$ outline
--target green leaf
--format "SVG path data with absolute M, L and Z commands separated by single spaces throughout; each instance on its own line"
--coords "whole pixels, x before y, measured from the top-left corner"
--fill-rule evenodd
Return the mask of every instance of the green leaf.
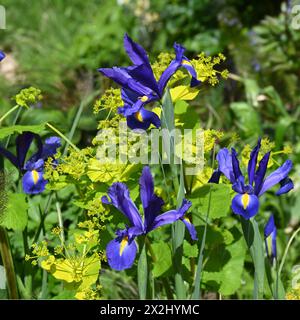
M 203 219 L 206 214 L 208 210 L 210 197 L 210 188 L 211 190 L 211 200 L 210 205 L 209 218 L 214 219 L 225 217 L 228 213 L 231 203 L 231 194 L 230 196 L 231 189 L 229 185 L 219 184 L 206 184 L 199 188 L 194 191 L 191 196 L 191 200 L 193 204 L 194 210 L 192 210 L 193 220 L 194 225 L 197 226 L 203 224 Z
M 153 273 L 153 277 L 158 278 L 158 277 L 166 275 L 166 274 L 172 267 L 172 258 L 171 249 L 168 244 L 163 241 L 161 241 L 156 243 L 152 244 L 152 248 L 155 255 L 156 260 L 153 264 L 153 268 L 152 273 Z
M 2 217 L 1 218 L 0 225 L 9 229 L 17 230 L 22 231 L 24 230 L 27 224 L 28 218 L 27 209 L 28 211 L 28 204 L 26 200 L 26 194 L 10 193 L 8 195 L 8 200 L 7 207 L 3 213 Z
M 249 104 L 245 102 L 235 102 L 230 104 L 230 107 L 233 111 L 237 120 L 236 124 L 243 132 L 245 136 L 250 136 L 257 137 L 259 136 L 261 132 L 260 119 L 258 114 L 256 110 Z
M 43 123 L 39 125 L 27 125 L 29 126 L 23 125 L 18 125 L 2 128 L 0 130 L 0 140 L 15 133 L 17 133 L 19 134 L 23 132 L 28 131 L 35 133 L 39 133 L 45 129 L 45 127 L 46 123 Z
M 184 240 L 183 247 L 183 252 L 185 257 L 192 258 L 196 258 L 198 255 L 198 249 L 197 244 L 191 245 L 188 241 Z
M 240 232 L 235 228 L 232 229 L 232 239 L 234 239 L 232 243 L 227 246 L 224 241 L 227 236 L 220 230 L 216 230 L 209 228 L 206 242 L 210 244 L 210 249 L 205 258 L 208 259 L 203 272 L 203 283 L 205 283 L 207 287 L 216 290 L 223 295 L 229 296 L 235 293 L 241 285 L 241 279 L 243 271 L 245 255 L 246 252 L 243 238 Z M 213 242 L 209 241 L 213 238 L 219 238 L 219 241 Z
M 264 288 L 265 267 L 264 248 L 263 242 L 260 233 L 257 222 L 253 218 L 246 220 L 241 217 L 242 227 L 245 239 L 251 255 L 254 265 L 255 270 L 254 279 L 254 287 L 253 298 L 258 299 L 263 298 Z

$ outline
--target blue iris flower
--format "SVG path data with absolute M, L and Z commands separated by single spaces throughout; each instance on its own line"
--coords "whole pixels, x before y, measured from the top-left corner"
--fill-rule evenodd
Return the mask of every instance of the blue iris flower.
M 5 58 L 5 54 L 0 50 L 0 61 L 1 61 Z
M 53 164 L 56 163 L 53 157 L 56 154 L 57 150 L 61 146 L 60 138 L 56 137 L 51 137 L 45 140 L 44 145 L 42 142 L 40 136 L 31 132 L 25 132 L 17 136 L 16 143 L 16 156 L 11 153 L 11 152 L 4 148 L 0 147 L 0 154 L 5 157 L 21 172 L 22 176 L 22 181 L 23 191 L 27 194 L 38 194 L 44 191 L 46 185 L 48 181 L 43 178 L 44 168 L 44 163 L 49 157 L 53 158 Z M 31 145 L 35 139 L 37 143 L 38 151 L 34 154 L 25 162 L 29 149 Z
M 137 236 L 144 235 L 157 228 L 174 222 L 180 220 L 185 224 L 193 240 L 197 240 L 197 236 L 195 228 L 188 218 L 184 217 L 191 205 L 191 201 L 184 199 L 181 206 L 178 210 L 171 210 L 161 214 L 161 209 L 165 202 L 154 193 L 154 184 L 150 169 L 147 165 L 143 169 L 140 181 L 140 195 L 144 213 L 144 218 L 143 220 L 136 206 L 130 197 L 128 187 L 122 183 L 115 183 L 109 188 L 108 193 L 110 200 L 105 196 L 102 197 L 102 203 L 112 205 L 127 217 L 130 223 L 124 230 L 116 230 L 117 237 L 108 244 L 106 250 L 107 259 L 110 267 L 116 270 L 123 270 L 129 268 L 133 265 L 137 251 L 137 246 L 134 240 Z
M 264 233 L 265 243 L 267 255 L 271 260 L 272 261 L 277 258 L 277 246 L 276 241 L 277 233 L 277 229 L 275 225 L 274 217 L 275 216 L 271 215 L 264 229 Z
M 276 194 L 279 195 L 289 192 L 294 187 L 292 180 L 288 177 L 293 165 L 291 160 L 286 160 L 282 166 L 265 178 L 267 168 L 270 156 L 270 152 L 265 154 L 259 163 L 257 169 L 258 156 L 261 145 L 261 141 L 259 139 L 257 146 L 252 150 L 248 164 L 248 184 L 246 184 L 244 175 L 241 173 L 239 162 L 236 151 L 232 147 L 231 154 L 227 148 L 221 149 L 217 155 L 218 165 L 218 169 L 213 174 L 209 182 L 218 183 L 221 174 L 223 174 L 232 182 L 232 188 L 237 194 L 232 201 L 232 209 L 235 214 L 242 215 L 245 219 L 249 219 L 253 216 L 256 215 L 259 209 L 259 197 L 275 185 L 279 183 L 280 187 Z
M 102 74 L 118 83 L 122 88 L 122 98 L 124 102 L 124 107 L 119 108 L 119 113 L 126 117 L 128 126 L 132 129 L 142 129 L 146 130 L 152 124 L 158 128 L 160 125 L 160 119 L 154 112 L 146 110 L 145 106 L 150 103 L 161 99 L 165 88 L 169 79 L 180 67 L 184 67 L 192 76 L 191 82 L 191 86 L 197 86 L 200 82 L 197 78 L 196 72 L 189 59 L 184 54 L 185 48 L 179 44 L 174 44 L 176 56 L 174 60 L 172 60 L 170 64 L 163 73 L 158 81 L 155 79 L 148 56 L 143 47 L 136 43 L 125 33 L 124 40 L 124 46 L 127 53 L 133 64 L 132 66 L 126 67 L 100 68 L 98 69 Z

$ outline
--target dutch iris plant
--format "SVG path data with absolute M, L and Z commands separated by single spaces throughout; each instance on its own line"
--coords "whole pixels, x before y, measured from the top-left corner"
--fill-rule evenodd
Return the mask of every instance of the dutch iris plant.
M 232 188 L 237 194 L 232 201 L 232 209 L 235 214 L 242 215 L 245 219 L 249 219 L 253 216 L 256 215 L 259 209 L 259 197 L 275 185 L 279 183 L 280 187 L 276 194 L 279 195 L 289 192 L 293 187 L 293 181 L 287 176 L 291 170 L 293 165 L 291 160 L 287 160 L 275 171 L 265 178 L 267 168 L 270 156 L 270 152 L 265 154 L 259 163 L 257 168 L 259 149 L 260 151 L 261 143 L 259 139 L 257 146 L 252 150 L 248 164 L 248 183 L 246 183 L 244 174 L 242 174 L 237 156 L 237 152 L 232 148 L 231 152 L 226 148 L 221 149 L 217 155 L 218 165 L 218 170 L 213 175 L 210 182 L 218 182 L 220 175 L 223 174 L 229 179 L 232 184 Z
M 174 46 L 176 57 L 165 70 L 158 81 L 156 81 L 148 56 L 143 47 L 136 43 L 125 33 L 124 40 L 124 46 L 127 53 L 133 64 L 132 66 L 124 67 L 102 68 L 98 69 L 102 74 L 113 80 L 122 87 L 121 92 L 122 99 L 124 103 L 124 107 L 119 107 L 119 113 L 125 116 L 127 120 L 127 125 L 132 129 L 148 129 L 151 124 L 159 128 L 161 124 L 158 116 L 153 112 L 146 109 L 145 106 L 151 102 L 158 101 L 162 98 L 164 90 L 170 77 L 182 66 L 192 75 L 191 84 L 192 87 L 197 85 L 201 82 L 197 78 L 196 71 L 188 58 L 184 56 L 185 48 L 179 44 L 175 43 Z
M 55 164 L 55 161 L 53 157 L 57 152 L 57 148 L 61 146 L 60 138 L 54 136 L 46 139 L 44 144 L 43 144 L 39 135 L 29 132 L 25 132 L 17 136 L 16 143 L 16 155 L 13 155 L 11 152 L 4 148 L 0 147 L 0 154 L 5 157 L 21 172 L 22 176 L 22 181 L 23 191 L 27 194 L 37 194 L 43 192 L 48 181 L 43 178 L 44 163 L 49 157 L 53 158 L 53 164 Z M 35 153 L 26 161 L 27 155 L 30 147 L 35 138 L 37 143 L 38 151 Z
M 277 230 L 275 224 L 274 217 L 275 216 L 271 215 L 265 227 L 264 232 L 265 243 L 267 255 L 271 260 L 272 262 L 277 256 L 277 247 L 276 242 Z
M 140 180 L 140 196 L 144 213 L 144 221 L 142 218 L 136 206 L 130 197 L 128 187 L 124 184 L 119 182 L 115 183 L 109 188 L 108 193 L 110 200 L 105 196 L 102 197 L 102 203 L 112 205 L 127 217 L 130 223 L 124 230 L 116 230 L 117 237 L 108 244 L 106 250 L 107 259 L 110 267 L 117 270 L 121 270 L 129 268 L 133 265 L 137 251 L 137 246 L 135 242 L 135 238 L 141 235 L 145 235 L 155 229 L 164 225 L 180 220 L 185 224 L 193 240 L 197 240 L 197 236 L 195 228 L 185 214 L 191 206 L 191 201 L 184 199 L 181 206 L 178 210 L 171 210 L 161 214 L 161 209 L 165 202 L 154 193 L 154 184 L 150 169 L 147 165 L 143 170 Z

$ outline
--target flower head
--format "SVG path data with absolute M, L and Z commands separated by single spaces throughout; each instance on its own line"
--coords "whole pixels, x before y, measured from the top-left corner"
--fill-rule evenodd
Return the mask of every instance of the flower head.
M 161 209 L 164 204 L 163 200 L 154 193 L 154 183 L 149 166 L 145 166 L 140 179 L 140 196 L 144 213 L 144 218 L 143 220 L 136 206 L 130 197 L 128 187 L 122 183 L 115 183 L 109 188 L 108 193 L 110 200 L 105 196 L 102 197 L 102 202 L 113 206 L 126 216 L 130 223 L 124 230 L 116 230 L 117 237 L 108 243 L 106 252 L 108 263 L 113 269 L 120 270 L 130 268 L 134 262 L 137 251 L 137 247 L 134 240 L 137 236 L 144 235 L 161 226 L 180 220 L 185 224 L 193 240 L 197 240 L 196 230 L 192 223 L 185 216 L 185 214 L 191 206 L 191 201 L 184 199 L 181 206 L 178 210 L 171 210 L 161 214 Z
M 276 194 L 279 195 L 289 192 L 293 187 L 293 181 L 287 176 L 291 170 L 293 165 L 291 160 L 286 160 L 282 166 L 265 178 L 268 164 L 270 156 L 270 152 L 267 152 L 258 163 L 258 156 L 261 145 L 261 140 L 259 140 L 257 145 L 251 152 L 248 164 L 248 183 L 246 183 L 245 178 L 241 171 L 239 161 L 237 157 L 237 152 L 232 147 L 231 154 L 226 147 L 220 150 L 217 156 L 219 166 L 217 171 L 215 171 L 209 182 L 218 182 L 221 174 L 223 174 L 229 179 L 232 184 L 232 188 L 237 194 L 232 201 L 232 209 L 235 214 L 242 215 L 245 219 L 249 219 L 253 216 L 256 215 L 259 209 L 259 197 L 275 185 L 279 183 L 280 187 Z
M 184 55 L 185 48 L 175 42 L 174 47 L 176 54 L 176 58 L 172 60 L 170 64 L 162 74 L 159 80 L 156 81 L 148 56 L 143 47 L 136 43 L 125 33 L 124 40 L 124 47 L 133 64 L 132 66 L 126 67 L 100 68 L 98 70 L 104 75 L 118 83 L 122 88 L 122 98 L 124 102 L 124 106 L 118 111 L 127 118 L 128 126 L 132 129 L 146 129 L 152 124 L 160 128 L 160 120 L 156 114 L 151 111 L 145 109 L 145 106 L 150 103 L 161 99 L 165 88 L 169 79 L 180 67 L 184 67 L 192 75 L 191 86 L 195 86 L 199 83 L 196 72 L 190 61 Z
M 22 179 L 22 183 L 23 189 L 26 194 L 37 194 L 43 192 L 47 183 L 43 176 L 44 172 L 44 162 L 49 158 L 53 157 L 56 153 L 59 146 L 60 148 L 60 138 L 56 137 L 51 137 L 47 139 L 43 145 L 40 136 L 31 132 L 24 132 L 18 136 L 16 140 L 16 155 L 13 155 L 11 152 L 4 148 L 0 147 L 0 154 L 5 157 L 20 171 L 23 176 Z M 26 161 L 27 156 L 29 149 L 31 145 L 35 139 L 39 150 L 35 153 Z

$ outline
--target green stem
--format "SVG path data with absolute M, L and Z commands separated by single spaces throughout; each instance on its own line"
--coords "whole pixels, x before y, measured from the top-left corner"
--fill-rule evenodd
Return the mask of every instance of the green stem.
M 3 120 L 16 110 L 21 106 L 17 105 L 16 105 L 3 115 L 0 119 L 0 124 L 1 124 Z
M 58 220 L 60 231 L 60 239 L 62 247 L 64 247 L 65 241 L 65 239 L 63 227 L 63 222 L 62 215 L 61 211 L 60 206 L 57 195 L 56 196 L 56 208 L 57 212 Z
M 285 261 L 288 253 L 288 251 L 292 243 L 292 242 L 296 236 L 300 231 L 300 226 L 293 234 L 288 242 L 287 246 L 286 247 L 283 257 L 278 270 L 278 277 L 280 277 Z
M 15 273 L 13 260 L 9 243 L 8 235 L 6 229 L 1 227 L 0 228 L 0 249 L 2 261 L 5 269 L 6 275 L 7 283 L 9 298 L 12 299 L 17 299 L 19 298 Z
M 14 126 L 16 124 L 19 117 L 21 113 L 22 109 L 23 108 L 19 108 L 14 119 L 12 124 L 10 125 Z M 6 147 L 7 149 L 10 141 L 11 136 L 10 134 L 7 138 L 5 145 L 5 149 Z
M 78 152 L 81 150 L 75 146 L 65 135 L 52 125 L 50 123 L 46 123 L 46 125 L 56 133 L 62 138 L 71 146 L 72 146 L 72 148 Z
M 141 240 L 140 245 L 141 251 L 138 263 L 138 268 L 137 272 L 138 278 L 138 284 L 139 296 L 141 300 L 142 300 L 146 299 L 147 293 L 147 286 L 149 278 L 148 269 L 147 257 L 145 241 Z

